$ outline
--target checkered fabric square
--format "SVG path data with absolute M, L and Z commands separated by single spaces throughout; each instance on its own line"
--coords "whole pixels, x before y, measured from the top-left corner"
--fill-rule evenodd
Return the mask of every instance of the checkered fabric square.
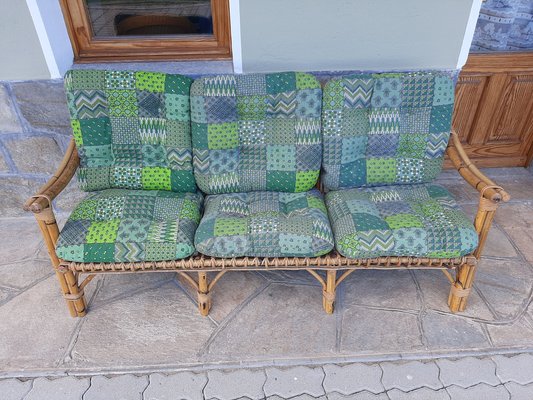
M 414 73 L 354 75 L 329 81 L 324 87 L 322 114 L 323 118 L 324 150 L 322 169 L 322 179 L 326 190 L 336 190 L 346 188 L 399 184 L 429 183 L 439 174 L 449 138 L 453 108 L 454 86 L 451 77 L 443 72 L 422 72 Z
M 131 262 L 172 260 L 186 258 L 194 253 L 194 234 L 199 221 L 203 197 L 198 193 L 179 193 L 168 191 L 146 190 L 107 189 L 91 194 L 79 203 L 70 216 L 60 234 L 56 248 L 58 256 L 64 260 L 80 262 Z
M 322 148 L 321 119 L 321 90 L 319 82 L 312 75 L 296 72 L 270 74 L 226 75 L 196 79 L 191 88 L 191 110 L 194 171 L 198 186 L 204 193 L 213 194 L 252 191 L 304 192 L 312 188 L 316 183 L 320 171 Z
M 333 237 L 322 195 L 318 190 L 314 189 L 305 193 L 265 192 L 235 193 L 206 196 L 205 213 L 195 234 L 195 246 L 198 252 L 214 257 L 238 257 L 242 256 L 259 257 L 311 257 L 326 254 L 333 249 Z
M 70 70 L 65 77 L 65 85 L 74 137 L 80 158 L 78 177 L 82 190 L 92 191 L 110 188 L 166 190 L 177 192 L 194 192 L 196 188 L 193 172 L 190 126 L 190 105 L 189 92 L 192 79 L 185 76 L 146 72 L 95 70 Z
M 417 184 L 348 189 L 329 192 L 326 196 L 326 203 L 335 238 L 335 247 L 340 254 L 350 258 L 369 258 L 385 256 L 403 256 L 445 258 L 459 257 L 470 253 L 478 246 L 478 237 L 473 225 L 466 215 L 461 211 L 453 198 L 445 188 L 432 184 Z

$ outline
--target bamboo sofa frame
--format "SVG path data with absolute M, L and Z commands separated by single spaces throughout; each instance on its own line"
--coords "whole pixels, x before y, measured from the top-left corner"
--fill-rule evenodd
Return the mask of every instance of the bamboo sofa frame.
M 33 212 L 43 236 L 54 269 L 71 316 L 82 317 L 87 313 L 87 304 L 84 293 L 85 286 L 98 274 L 136 273 L 157 271 L 178 273 L 197 290 L 197 300 L 200 313 L 204 316 L 208 315 L 211 305 L 211 292 L 218 280 L 228 271 L 306 270 L 319 281 L 322 287 L 324 310 L 330 314 L 334 311 L 336 289 L 343 280 L 354 271 L 360 269 L 440 269 L 451 283 L 448 301 L 451 312 L 464 312 L 472 286 L 476 269 L 496 210 L 501 202 L 506 202 L 510 200 L 509 194 L 482 173 L 470 160 L 461 144 L 457 134 L 452 131 L 447 153 L 453 165 L 464 179 L 480 193 L 479 204 L 474 224 L 480 240 L 476 250 L 467 256 L 452 258 L 385 257 L 362 259 L 352 259 L 344 257 L 334 251 L 321 257 L 301 258 L 270 258 L 244 257 L 227 259 L 210 257 L 199 255 L 180 260 L 170 261 L 122 263 L 84 263 L 61 260 L 56 254 L 55 247 L 59 234 L 59 229 L 51 203 L 64 189 L 73 177 L 79 165 L 79 157 L 72 139 L 60 166 L 50 180 L 33 196 L 26 201 L 23 209 Z M 208 272 L 216 273 L 211 281 L 208 280 Z M 325 277 L 317 272 L 325 270 Z M 82 274 L 87 276 L 81 281 Z

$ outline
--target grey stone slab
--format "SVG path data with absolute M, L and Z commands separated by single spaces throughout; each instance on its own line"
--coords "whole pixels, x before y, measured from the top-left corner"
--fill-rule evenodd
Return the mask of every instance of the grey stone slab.
M 15 292 L 14 290 L 10 288 L 6 288 L 0 287 L 0 304 L 2 303 L 11 297 L 15 294 Z
M 104 376 L 95 376 L 91 378 L 91 383 L 90 387 L 84 395 L 82 400 L 107 400 L 111 399 L 116 400 L 143 400 L 142 397 L 143 392 L 148 385 L 149 381 L 147 376 L 137 376 L 130 374 L 124 375 L 108 377 Z
M 15 262 L 32 258 L 39 248 L 42 241 L 42 236 L 37 223 L 33 217 L 27 218 L 0 218 L 0 236 L 2 239 L 2 246 L 0 246 L 0 265 L 10 265 Z M 25 245 L 21 246 L 21 238 L 24 238 L 23 244 Z
M 482 254 L 485 256 L 513 258 L 518 256 L 517 252 L 511 242 L 505 234 L 504 231 L 497 226 L 493 225 L 490 230 Z
M 17 168 L 19 172 L 28 173 L 41 173 L 51 175 L 55 172 L 63 157 L 63 154 L 58 144 L 53 138 L 46 136 L 34 136 L 26 138 L 5 140 L 4 144 Z
M 14 109 L 13 103 L 5 86 L 0 83 L 0 133 L 15 133 L 22 132 L 22 127 Z
M 272 284 L 253 299 L 234 316 L 218 333 L 211 343 L 206 356 L 208 360 L 230 360 L 257 359 L 257 357 L 292 357 L 312 354 L 316 356 L 322 355 L 329 356 L 335 354 L 336 322 L 335 316 L 326 314 L 322 308 L 322 294 L 320 288 L 305 286 L 290 286 L 278 284 Z
M 436 400 L 451 400 L 451 398 L 444 388 L 437 390 L 431 389 L 424 387 L 406 393 L 397 389 L 386 392 L 390 400 L 429 400 L 427 399 Z
M 78 320 L 70 317 L 65 301 L 60 294 L 60 290 L 56 278 L 52 276 L 13 298 L 7 303 L 0 307 L 0 338 L 0 370 L 55 368 L 67 349 Z M 89 296 L 91 293 L 88 287 Z
M 359 363 L 342 365 L 328 364 L 323 366 L 325 377 L 323 385 L 327 393 L 333 392 L 337 392 L 344 395 L 348 395 L 366 390 L 373 393 L 379 393 L 384 391 L 384 387 L 381 383 L 382 369 L 377 365 L 370 365 Z
M 485 383 L 492 386 L 495 386 L 501 383 L 496 374 L 496 367 L 494 362 L 489 358 L 481 358 L 483 359 L 468 357 L 454 360 L 446 359 L 435 360 L 440 370 L 440 379 L 445 386 L 455 385 L 465 388 L 481 383 Z
M 375 353 L 380 354 L 394 352 L 408 352 L 424 349 L 421 333 L 419 329 L 416 315 L 403 312 L 390 311 L 370 309 L 356 306 L 352 306 L 344 312 L 342 319 L 341 342 L 341 352 L 352 354 L 355 352 L 363 354 Z
M 54 201 L 54 206 L 56 207 L 56 211 L 70 214 L 73 210 L 76 205 L 86 197 L 87 197 L 87 193 L 80 190 L 76 176 L 71 181 L 67 186 Z
M 501 347 L 522 345 L 530 347 L 533 343 L 533 329 L 524 316 L 520 320 L 508 325 L 495 325 L 487 324 L 488 331 L 494 345 Z
M 315 397 L 321 396 L 325 394 L 322 384 L 324 377 L 324 371 L 320 368 L 316 368 L 300 366 L 298 367 L 284 369 L 278 368 L 266 368 L 267 379 L 264 388 L 265 396 L 271 396 L 276 395 L 285 398 L 293 397 L 297 395 L 306 394 Z
M 428 312 L 422 318 L 422 324 L 429 347 L 434 350 L 451 349 L 470 349 L 490 347 L 490 344 L 484 333 L 480 324 L 471 320 L 449 314 L 439 314 L 435 312 Z
M 347 306 L 354 305 L 368 305 L 378 307 L 418 310 L 421 305 L 417 295 L 417 290 L 411 274 L 406 270 L 398 271 L 392 270 L 388 271 L 378 270 L 362 270 L 354 272 L 342 282 L 344 293 L 343 301 Z
M 362 391 L 364 392 L 360 392 L 348 395 L 343 395 L 336 392 L 327 393 L 327 399 L 330 400 L 390 400 L 386 393 L 375 394 L 367 391 Z
M 264 370 L 237 369 L 239 370 L 226 371 L 214 370 L 208 372 L 208 382 L 204 390 L 204 395 L 206 399 L 232 400 L 243 397 L 250 399 L 264 399 L 263 387 L 266 381 L 266 375 Z
M 380 364 L 383 371 L 382 383 L 387 390 L 396 389 L 406 392 L 425 387 L 432 389 L 437 390 L 443 387 L 442 383 L 439 380 L 439 371 L 437 365 L 433 362 L 426 362 L 414 361 L 416 362 L 400 363 L 385 362 Z
M 211 292 L 212 300 L 212 307 L 210 311 L 210 317 L 219 322 L 225 318 L 236 308 L 240 305 L 259 288 L 265 284 L 265 279 L 260 275 L 254 272 L 248 271 L 240 271 L 236 272 L 228 272 L 219 280 Z M 181 284 L 187 291 L 192 298 L 196 300 L 197 294 L 196 289 L 185 279 L 181 275 L 177 275 L 177 278 Z M 208 273 L 209 282 L 215 277 L 215 273 Z
M 54 271 L 50 261 L 36 260 L 29 259 L 27 260 L 4 265 L 0 265 L 0 285 L 3 285 L 19 289 L 21 289 L 29 286 L 40 280 L 52 275 Z
M 518 203 L 507 203 L 500 207 L 495 214 L 494 220 L 498 223 L 499 226 L 505 229 L 508 228 L 528 228 L 533 226 L 533 204 L 530 202 L 520 202 Z
M 529 353 L 524 353 L 512 357 L 502 356 L 493 356 L 492 358 L 496 364 L 496 373 L 500 380 L 505 383 L 510 382 L 515 382 L 522 385 L 533 383 L 533 355 Z
M 72 352 L 72 359 L 66 364 L 72 367 L 111 367 L 118 368 L 135 365 L 147 366 L 192 362 L 198 361 L 197 355 L 213 332 L 214 326 L 210 320 L 199 315 L 197 308 L 183 292 L 171 282 L 157 288 L 145 291 L 129 297 L 115 301 L 88 312 Z
M 450 312 L 447 302 L 450 289 L 450 284 L 442 272 L 438 270 L 419 270 L 413 271 L 421 289 L 426 308 L 444 312 Z M 469 316 L 491 321 L 495 319 L 495 317 L 487 305 L 474 289 L 469 296 L 467 307 L 464 312 L 458 313 L 458 315 Z
M 512 239 L 515 244 L 526 259 L 531 263 L 533 262 L 533 245 L 532 247 L 533 239 L 533 227 L 523 228 L 518 227 L 516 228 L 507 227 L 506 231 Z
M 11 169 L 8 166 L 6 161 L 3 155 L 0 152 L 0 172 L 7 172 Z
M 200 374 L 189 372 L 181 372 L 176 374 L 166 375 L 157 373 L 150 375 L 150 382 L 144 393 L 144 400 L 173 400 L 177 399 L 192 400 L 204 400 L 203 389 L 207 382 L 207 378 L 206 374 Z
M 307 394 L 303 394 L 295 396 L 294 396 L 289 399 L 292 400 L 328 400 L 328 397 L 324 395 L 325 396 L 319 396 L 317 397 L 311 396 Z M 285 400 L 285 398 L 278 396 L 269 396 L 265 398 L 268 400 Z
M 525 385 L 520 385 L 514 382 L 509 382 L 504 385 L 511 395 L 511 400 L 531 400 L 533 396 L 533 384 Z
M 61 400 L 81 400 L 83 395 L 89 387 L 90 383 L 88 378 L 67 377 L 55 378 L 57 379 L 39 378 L 34 380 L 32 388 L 24 400 L 42 400 L 46 399 Z
M 34 129 L 44 131 L 54 132 L 67 135 L 71 134 L 70 120 L 62 81 L 51 81 L 37 81 L 13 83 L 12 87 L 15 97 L 23 116 Z
M 507 391 L 503 385 L 497 386 L 495 387 L 483 383 L 466 389 L 457 386 L 453 386 L 446 388 L 447 391 L 450 395 L 453 400 L 471 400 L 476 399 L 505 400 L 509 400 L 510 398 L 509 392 Z
M 25 395 L 29 392 L 32 386 L 32 381 L 30 380 L 22 381 L 18 379 L 6 379 L 4 380 L 0 380 L 0 392 L 2 400 L 19 400 L 23 399 Z
M 1 177 L 2 201 L 0 205 L 0 214 L 3 217 L 26 217 L 31 214 L 23 210 L 22 206 L 29 197 L 35 194 L 45 181 L 38 181 L 40 180 L 22 178 L 22 177 L 13 176 L 11 177 Z
M 320 286 L 320 284 L 316 278 L 312 276 L 309 272 L 305 271 L 262 271 L 258 273 L 269 281 L 278 283 L 293 284 L 299 284 L 316 286 Z M 321 271 L 316 271 L 321 275 L 325 278 L 325 274 Z

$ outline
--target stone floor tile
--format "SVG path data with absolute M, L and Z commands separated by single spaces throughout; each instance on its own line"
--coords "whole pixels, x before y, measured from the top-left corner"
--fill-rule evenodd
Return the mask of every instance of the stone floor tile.
M 1 304 L 8 299 L 13 296 L 17 293 L 16 290 L 15 290 L 11 288 L 0 287 L 0 304 Z
M 201 317 L 195 304 L 173 283 L 169 282 L 157 288 L 145 291 L 123 299 L 118 300 L 89 311 L 85 319 L 72 352 L 72 359 L 66 364 L 71 367 L 82 366 L 119 367 L 140 365 L 145 366 L 192 362 L 198 361 L 198 353 L 204 346 L 214 329 L 214 324 L 207 318 Z M 140 355 L 139 348 L 145 349 Z
M 20 138 L 4 141 L 4 145 L 7 149 L 18 170 L 24 173 L 40 173 L 52 175 L 56 170 L 60 163 L 63 157 L 63 153 L 58 144 L 53 138 L 46 136 L 32 136 L 34 137 Z
M 5 379 L 0 381 L 0 392 L 2 400 L 21 400 L 30 390 L 32 386 L 32 381 L 30 380 L 22 381 L 18 379 Z
M 533 262 L 533 246 L 530 244 L 533 243 L 533 229 L 529 228 L 513 227 L 507 227 L 506 231 L 520 251 L 529 263 Z
M 411 274 L 406 270 L 391 271 L 373 270 L 360 270 L 354 272 L 342 282 L 343 302 L 348 308 L 351 305 L 368 305 L 376 307 L 395 308 L 399 309 L 416 310 L 420 309 L 421 304 L 417 294 L 416 286 Z
M 180 372 L 169 375 L 165 375 L 157 373 L 150 375 L 149 384 L 144 393 L 143 400 L 173 400 L 177 399 L 190 400 L 204 400 L 203 389 L 207 382 L 207 378 L 206 374 L 200 374 L 189 372 Z
M 73 210 L 76 205 L 87 196 L 87 192 L 84 192 L 79 189 L 79 185 L 77 179 L 73 179 L 61 193 L 54 201 L 55 208 L 58 213 L 66 213 L 70 214 Z
M 323 366 L 325 377 L 323 386 L 327 393 L 332 392 L 337 392 L 344 395 L 347 395 L 366 390 L 373 393 L 379 393 L 385 391 L 381 381 L 382 369 L 377 365 L 369 365 L 361 363 L 354 363 L 341 366 L 333 364 L 328 364 Z
M 370 309 L 361 307 L 352 306 L 344 312 L 342 321 L 341 342 L 341 351 L 344 353 L 359 353 L 363 354 L 374 353 L 406 352 L 424 349 L 421 333 L 418 327 L 417 319 L 416 315 L 403 312 Z M 387 321 L 386 325 L 382 321 Z
M 472 400 L 476 399 L 485 400 L 509 400 L 510 398 L 509 392 L 505 388 L 503 385 L 500 385 L 495 387 L 483 383 L 466 389 L 458 386 L 452 386 L 445 388 L 453 400 Z
M 33 381 L 33 387 L 24 399 L 25 400 L 42 400 L 46 399 L 61 400 L 81 400 L 84 393 L 86 392 L 90 385 L 89 378 L 79 378 L 70 376 L 52 379 L 42 378 L 38 378 Z
M 14 288 L 21 289 L 29 286 L 55 273 L 49 260 L 26 260 L 3 265 L 0 265 L 0 284 Z
M 490 344 L 484 333 L 480 324 L 465 318 L 448 314 L 442 314 L 429 311 L 422 318 L 422 324 L 425 336 L 427 339 L 428 345 L 432 350 L 439 349 L 463 349 L 489 347 Z
M 301 394 L 303 395 L 299 395 L 291 397 L 290 400 L 329 400 L 327 396 L 323 395 L 324 396 L 314 397 L 307 394 Z M 268 400 L 285 400 L 287 399 L 279 396 L 269 396 L 265 398 Z M 245 400 L 247 399 L 242 399 Z
M 418 388 L 425 387 L 436 390 L 443 387 L 442 383 L 438 380 L 439 372 L 437 365 L 433 362 L 417 362 L 399 363 L 385 362 L 380 364 L 383 371 L 382 383 L 387 390 L 395 388 L 405 392 L 411 391 Z
M 2 177 L 2 202 L 0 202 L 0 215 L 5 218 L 10 217 L 28 217 L 28 212 L 24 211 L 21 207 L 30 196 L 34 195 L 43 184 L 45 180 L 31 179 L 16 176 L 10 177 Z M 29 239 L 25 239 L 25 243 L 29 246 L 39 242 L 33 242 Z M 38 230 L 37 224 L 32 216 L 35 229 Z M 24 233 L 29 233 L 32 231 L 29 230 Z M 2 248 L 0 248 L 1 253 Z
M 239 369 L 231 371 L 226 371 L 214 370 L 208 372 L 208 382 L 204 390 L 204 395 L 206 399 L 231 400 L 243 397 L 254 400 L 264 398 L 263 386 L 266 380 L 266 376 L 264 370 Z
M 0 84 L 0 133 L 17 133 L 22 132 L 22 127 L 13 107 L 13 103 L 5 86 Z
M 533 383 L 528 385 L 520 385 L 514 382 L 509 382 L 504 385 L 511 395 L 511 400 L 531 400 L 533 397 Z
M 291 284 L 296 284 L 316 286 L 321 286 L 317 279 L 308 272 L 303 270 L 295 271 L 272 270 L 270 271 L 260 271 L 257 273 L 268 281 L 276 283 Z M 326 275 L 321 271 L 316 271 L 324 277 Z
M 242 360 L 260 357 L 294 357 L 311 354 L 316 357 L 321 355 L 330 356 L 335 354 L 336 328 L 336 316 L 323 313 L 321 288 L 306 286 L 291 286 L 279 284 L 272 284 L 254 298 L 229 321 L 226 326 L 221 329 L 210 344 L 206 357 L 208 361 L 223 360 Z
M 514 247 L 508 237 L 500 227 L 493 225 L 490 230 L 482 253 L 483 256 L 501 257 L 512 258 L 519 256 Z
M 407 393 L 397 389 L 394 389 L 387 392 L 387 394 L 390 400 L 451 400 L 449 395 L 444 388 L 437 390 L 430 389 L 426 387 L 416 389 Z
M 499 208 L 495 215 L 494 219 L 500 227 L 504 229 L 509 228 L 530 228 L 533 224 L 533 204 L 530 202 L 519 203 L 508 203 Z
M 531 323 L 527 321 L 525 317 L 523 317 L 510 325 L 494 325 L 488 324 L 486 325 L 493 343 L 498 347 L 514 346 L 521 345 L 530 347 L 533 343 L 533 329 Z
M 510 357 L 501 355 L 494 356 L 492 357 L 496 365 L 496 373 L 502 382 L 515 382 L 522 385 L 533 383 L 533 355 L 529 353 L 525 353 Z
M 324 373 L 322 368 L 316 368 L 299 366 L 301 367 L 297 367 L 284 369 L 278 368 L 266 368 L 267 379 L 264 388 L 265 396 L 270 396 L 277 395 L 281 397 L 287 398 L 303 394 L 307 394 L 314 397 L 317 397 L 325 394 L 322 384 L 324 377 Z
M 42 237 L 37 224 L 33 217 L 27 218 L 0 218 L 0 236 L 2 239 L 2 246 L 0 246 L 0 265 L 8 265 L 14 262 L 30 258 L 36 253 L 42 241 Z M 21 238 L 24 238 L 24 246 L 21 247 Z
M 142 400 L 142 395 L 147 386 L 149 381 L 147 376 L 136 376 L 131 374 L 125 375 L 108 377 L 102 376 L 95 376 L 91 378 L 91 386 L 84 395 L 83 400 L 107 400 L 111 399 L 116 400 Z
M 330 400 L 390 400 L 386 393 L 382 393 L 376 394 L 366 391 L 360 392 L 348 395 L 343 395 L 336 392 L 327 393 L 327 399 Z
M 496 368 L 495 363 L 489 358 L 481 358 L 466 357 L 454 360 L 446 359 L 438 359 L 436 362 L 440 370 L 440 381 L 446 386 L 456 385 L 465 388 L 481 383 L 485 383 L 492 386 L 495 386 L 501 383 L 495 374 Z

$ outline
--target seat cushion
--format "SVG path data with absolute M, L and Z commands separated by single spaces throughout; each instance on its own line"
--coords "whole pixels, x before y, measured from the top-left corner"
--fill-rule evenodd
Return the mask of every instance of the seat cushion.
M 321 193 L 317 189 L 302 193 L 255 192 L 232 194 L 211 195 L 206 197 L 204 214 L 195 236 L 195 246 L 198 252 L 211 256 L 220 257 L 254 256 L 261 257 L 309 257 L 323 255 L 333 249 L 333 237 Z
M 193 173 L 190 128 L 190 104 L 189 93 L 192 79 L 184 76 L 159 73 L 123 71 L 85 70 L 71 70 L 65 75 L 65 86 L 75 142 L 80 158 L 78 177 L 82 190 L 91 191 L 114 188 L 167 190 L 177 192 L 195 192 L 196 188 Z
M 346 188 L 400 184 L 429 183 L 439 174 L 450 133 L 454 99 L 454 84 L 450 74 L 436 72 L 357 75 L 330 80 L 325 86 L 323 100 L 323 119 L 324 147 L 322 180 L 326 189 L 335 190 Z
M 226 75 L 196 79 L 191 88 L 191 109 L 194 168 L 197 184 L 204 193 L 211 194 L 257 191 L 300 192 L 309 190 L 315 186 L 320 171 L 322 151 L 321 118 L 321 88 L 319 83 L 311 74 L 287 72 L 270 74 Z
M 409 256 L 439 258 L 450 258 L 462 256 L 470 253 L 477 247 L 478 237 L 472 223 L 460 209 L 451 195 L 445 188 L 433 184 L 393 186 L 357 189 L 349 189 L 329 192 L 326 196 L 326 202 L 335 238 L 335 246 L 339 253 L 349 258 L 370 258 L 382 256 Z
M 57 255 L 64 260 L 82 262 L 125 262 L 173 260 L 187 257 L 194 253 L 194 234 L 199 221 L 203 195 L 191 193 L 178 193 L 167 191 L 148 191 L 138 190 L 108 189 L 91 194 L 77 205 L 62 230 L 57 243 Z

